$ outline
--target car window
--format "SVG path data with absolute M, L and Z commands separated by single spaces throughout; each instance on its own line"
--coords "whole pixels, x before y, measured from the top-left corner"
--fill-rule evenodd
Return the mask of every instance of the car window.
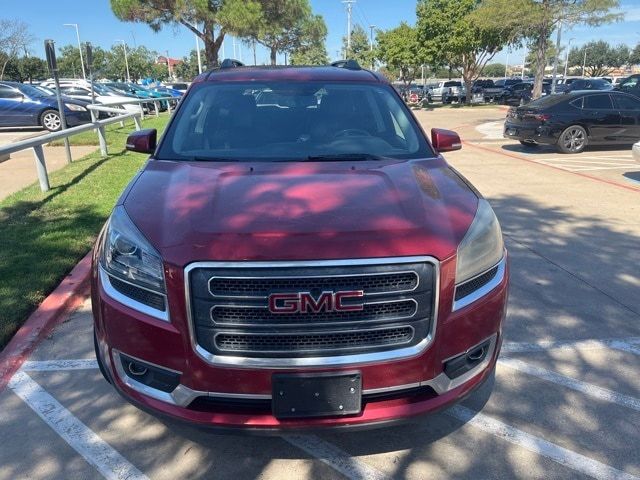
M 597 110 L 614 109 L 609 95 L 605 94 L 599 95 L 592 95 L 584 97 L 583 108 L 588 109 L 599 109 Z
M 634 88 L 637 86 L 638 82 L 638 77 L 632 77 L 625 80 L 620 83 L 620 87 L 627 88 Z
M 6 86 L 0 86 L 0 98 L 15 98 L 17 97 L 19 92 L 18 91 L 10 87 Z
M 387 86 L 377 84 L 278 82 L 263 84 L 233 82 L 225 83 L 208 82 L 196 85 L 176 114 L 168 128 L 158 152 L 158 158 L 190 160 L 199 159 L 222 159 L 232 161 L 286 161 L 305 160 L 309 157 L 354 154 L 399 158 L 430 158 L 433 153 L 407 108 Z
M 617 108 L 625 110 L 640 110 L 640 99 L 627 95 L 620 94 L 618 95 L 614 95 L 614 101 Z

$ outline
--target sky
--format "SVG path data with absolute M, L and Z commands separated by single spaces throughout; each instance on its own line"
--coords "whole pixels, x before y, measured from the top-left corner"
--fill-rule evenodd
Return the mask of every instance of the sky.
M 43 40 L 54 39 L 58 47 L 77 42 L 75 28 L 65 27 L 64 23 L 78 23 L 80 39 L 108 49 L 119 40 L 124 40 L 131 46 L 144 45 L 162 54 L 168 51 L 169 57 L 180 58 L 187 55 L 196 45 L 195 36 L 184 27 L 167 26 L 156 34 L 146 24 L 121 22 L 111 12 L 109 0 L 32 0 L 25 2 L 14 0 L 0 0 L 0 18 L 19 19 L 27 23 L 36 39 L 31 48 L 32 55 L 44 56 Z M 625 21 L 599 27 L 578 26 L 569 31 L 563 31 L 563 46 L 571 40 L 571 46 L 579 46 L 589 41 L 603 39 L 613 44 L 623 43 L 633 46 L 640 42 L 640 0 L 621 0 L 621 11 L 625 13 Z M 353 22 L 362 25 L 368 33 L 370 24 L 382 29 L 394 28 L 403 20 L 413 25 L 416 19 L 415 12 L 416 0 L 357 0 L 353 8 Z M 342 39 L 346 33 L 347 25 L 345 5 L 339 0 L 310 0 L 314 13 L 323 15 L 328 28 L 327 51 L 331 59 L 339 59 Z M 497 54 L 493 61 L 512 64 L 522 64 L 523 49 L 511 52 L 503 51 Z M 249 46 L 237 46 L 235 57 L 251 64 L 253 59 Z M 224 47 L 225 57 L 233 57 L 233 38 L 227 37 Z M 257 52 L 258 63 L 268 63 L 268 52 L 260 47 Z

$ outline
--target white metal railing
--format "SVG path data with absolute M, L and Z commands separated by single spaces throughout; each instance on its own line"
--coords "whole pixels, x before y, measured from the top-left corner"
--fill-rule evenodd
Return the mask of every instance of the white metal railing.
M 44 152 L 43 145 L 56 140 L 65 139 L 71 136 L 87 131 L 97 130 L 100 146 L 101 155 L 106 157 L 108 155 L 107 148 L 105 126 L 133 118 L 137 130 L 141 130 L 141 124 L 140 120 L 142 116 L 141 112 L 125 113 L 121 110 L 100 105 L 88 105 L 93 121 L 89 123 L 75 127 L 66 129 L 36 137 L 19 141 L 5 146 L 0 146 L 0 157 L 31 148 L 33 149 L 40 188 L 44 192 L 48 191 L 50 187 Z M 96 111 L 108 111 L 112 113 L 120 114 L 109 119 L 97 120 L 96 115 Z
M 160 104 L 163 100 L 167 102 L 167 109 L 170 114 L 171 112 L 173 102 L 176 106 L 181 97 L 158 97 L 156 98 L 131 98 L 130 100 L 106 103 L 93 104 L 92 107 L 100 107 L 100 109 L 107 107 L 111 107 L 121 105 L 139 104 L 141 108 L 140 108 L 142 117 L 144 120 L 144 109 L 141 104 L 154 104 L 154 112 L 157 117 L 159 114 L 160 108 Z M 122 112 L 121 108 L 118 112 Z

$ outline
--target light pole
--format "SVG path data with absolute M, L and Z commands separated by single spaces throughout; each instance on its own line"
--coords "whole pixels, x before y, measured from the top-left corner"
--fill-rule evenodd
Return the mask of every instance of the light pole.
M 171 80 L 172 76 L 170 61 L 168 50 L 166 50 L 165 53 L 166 53 L 166 57 L 168 70 L 168 75 Z
M 521 74 L 521 80 L 524 81 L 526 64 L 526 58 L 528 53 L 528 49 L 525 47 L 523 57 L 523 62 Z
M 194 34 L 196 43 L 196 50 L 198 66 L 198 73 L 201 74 L 202 72 L 202 64 L 200 51 L 199 38 L 198 36 Z
M 510 50 L 507 50 L 506 60 L 505 67 L 505 71 L 504 78 L 506 81 L 507 77 L 509 61 L 509 56 Z
M 74 24 L 68 23 L 70 24 L 63 24 L 63 26 L 74 27 L 76 31 L 77 41 L 80 55 L 80 59 L 82 68 L 83 79 L 86 80 L 86 76 L 83 57 L 81 44 L 79 35 L 79 31 L 78 24 Z
M 567 49 L 565 53 L 565 60 L 564 73 L 563 77 L 566 82 L 568 63 L 568 58 L 571 42 L 576 38 L 570 38 L 567 45 Z
M 125 40 L 117 39 L 116 42 L 122 42 L 122 47 L 123 45 L 125 64 L 126 68 L 127 82 L 131 83 L 131 80 L 128 62 L 128 58 L 126 44 Z
M 356 0 L 342 0 L 341 4 L 342 3 L 346 5 L 347 15 L 347 46 L 346 50 L 345 59 L 351 52 L 351 41 L 352 19 L 352 4 L 356 2 Z

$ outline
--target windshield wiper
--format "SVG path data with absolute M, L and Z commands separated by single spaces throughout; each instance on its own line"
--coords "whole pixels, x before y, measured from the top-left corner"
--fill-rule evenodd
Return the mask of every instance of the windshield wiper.
M 337 154 L 310 155 L 302 160 L 301 161 L 356 161 L 381 160 L 385 160 L 389 158 L 367 153 L 339 153 Z

